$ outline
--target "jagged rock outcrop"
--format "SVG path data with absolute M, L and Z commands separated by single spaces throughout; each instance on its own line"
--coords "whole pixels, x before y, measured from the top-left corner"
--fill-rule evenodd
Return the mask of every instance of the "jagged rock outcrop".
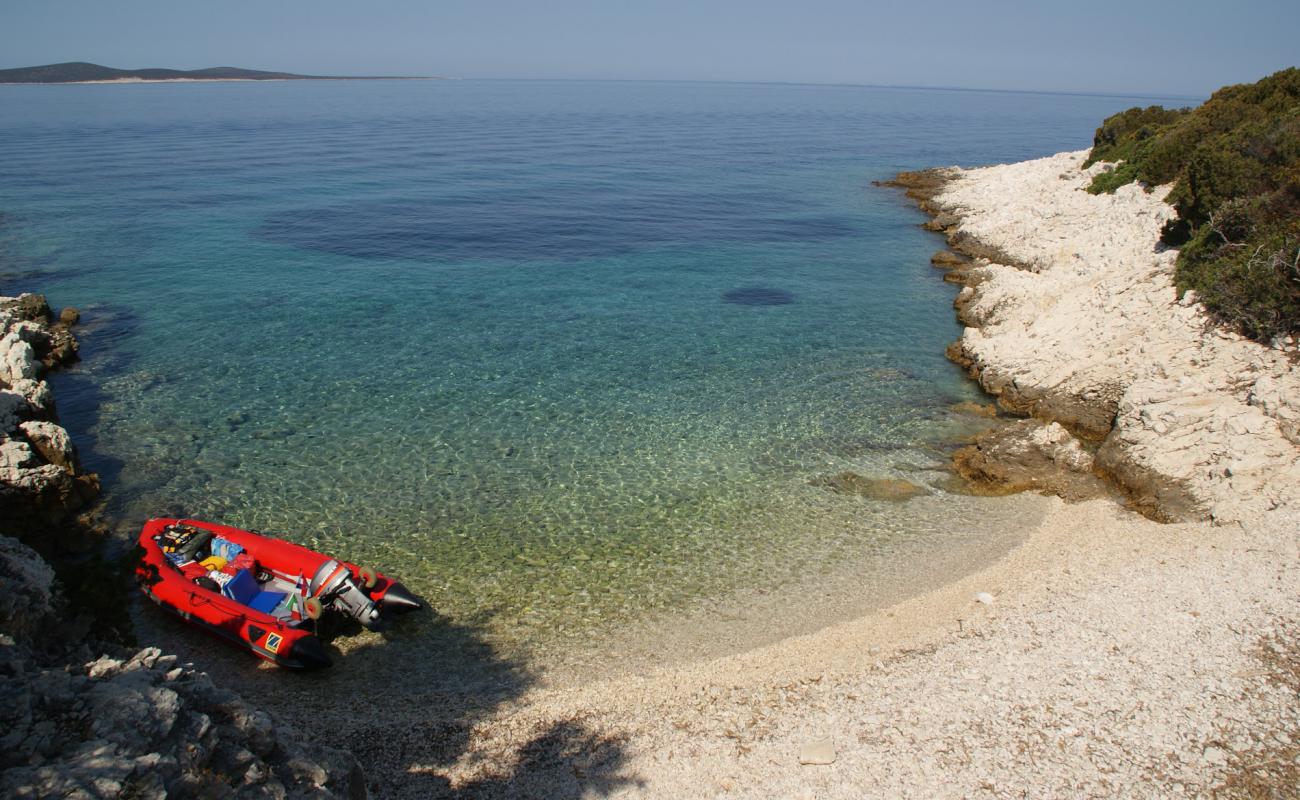
M 82 471 L 68 432 L 58 425 L 53 396 L 44 376 L 48 369 L 75 360 L 78 347 L 69 327 L 80 317 L 74 309 L 65 309 L 56 322 L 43 296 L 26 294 L 16 298 L 0 297 L 0 533 L 28 537 L 40 537 L 64 523 L 88 505 L 99 493 L 98 477 Z M 48 544 L 56 548 L 83 543 L 85 537 L 69 536 Z
M 53 609 L 54 573 L 50 566 L 34 551 L 14 538 L 0 536 L 0 630 L 12 640 L 29 641 L 54 620 Z
M 0 795 L 15 798 L 77 797 L 82 798 L 284 798 L 367 797 L 362 770 L 351 753 L 310 743 L 303 735 L 244 703 L 235 693 L 215 687 L 209 678 L 152 647 L 133 652 L 111 647 L 112 653 L 88 660 L 84 645 L 60 642 L 53 570 L 33 551 L 13 538 L 0 537 Z
M 1173 215 L 1161 188 L 1149 193 L 1137 185 L 1123 186 L 1112 195 L 1092 195 L 1084 190 L 1095 173 L 1108 165 L 1083 169 L 1084 151 L 1015 164 L 926 174 L 947 179 L 940 188 L 925 182 L 923 208 L 944 216 L 950 246 L 978 260 L 961 274 L 964 287 L 955 304 L 967 329 L 949 351 L 1007 411 L 1062 425 L 1075 434 L 1101 443 L 1095 466 L 1113 479 L 1147 511 L 1168 519 L 1212 519 L 1223 524 L 1272 507 L 1300 507 L 1300 372 L 1295 341 L 1282 341 L 1268 348 L 1215 326 L 1190 294 L 1180 299 L 1171 279 L 1177 253 L 1159 245 L 1160 226 Z
M 298 732 L 275 723 L 270 716 L 245 704 L 235 693 L 215 687 L 206 675 L 176 664 L 176 659 L 150 647 L 123 658 L 105 656 L 81 666 L 46 668 L 25 659 L 17 645 L 0 640 L 0 655 L 5 673 L 0 681 L 0 768 L 0 793 L 13 798 L 79 797 L 96 798 L 236 797 L 243 798 L 366 798 L 365 780 L 355 758 L 344 751 L 311 744 Z
M 954 465 L 960 475 L 973 484 L 976 491 L 982 493 L 998 493 L 1035 490 L 1058 495 L 1075 502 L 1105 494 L 1105 485 L 1093 472 L 1094 458 L 1077 439 L 1058 423 L 1043 424 L 1034 420 L 1022 420 L 981 434 L 975 443 L 954 453 Z
M 51 422 L 39 420 L 30 420 L 19 424 L 18 429 L 38 455 L 48 463 L 61 468 L 70 473 L 75 474 L 78 468 L 75 450 L 70 437 L 65 429 Z

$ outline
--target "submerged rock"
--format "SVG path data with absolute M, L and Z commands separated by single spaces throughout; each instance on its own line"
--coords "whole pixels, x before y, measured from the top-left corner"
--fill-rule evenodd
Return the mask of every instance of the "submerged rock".
M 989 403 L 983 404 L 970 401 L 964 401 L 951 405 L 951 410 L 957 413 L 966 415 L 993 418 L 997 416 L 998 412 L 996 404 Z
M 915 379 L 913 374 L 903 369 L 892 367 L 880 367 L 868 371 L 868 376 L 875 381 L 885 383 L 890 383 Z
M 811 481 L 812 485 L 819 486 L 841 494 L 850 494 L 880 501 L 903 502 L 919 496 L 930 494 L 929 490 L 905 480 L 888 478 L 868 478 L 851 471 L 845 471 L 829 476 L 822 476 Z
M 794 303 L 794 295 L 786 290 L 770 287 L 757 286 L 733 289 L 723 294 L 722 298 L 724 302 L 732 304 L 758 306 L 782 305 Z

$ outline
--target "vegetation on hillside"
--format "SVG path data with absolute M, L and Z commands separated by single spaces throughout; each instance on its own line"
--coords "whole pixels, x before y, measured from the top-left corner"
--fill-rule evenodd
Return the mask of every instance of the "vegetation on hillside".
M 1168 199 L 1179 214 L 1162 232 L 1165 243 L 1181 247 L 1175 279 L 1180 290 L 1194 289 L 1201 302 L 1221 319 L 1262 342 L 1284 334 L 1300 334 L 1300 69 L 1290 68 L 1253 84 L 1224 87 L 1196 109 L 1134 108 L 1106 119 L 1096 133 L 1088 165 L 1099 161 L 1120 162 L 1114 170 L 1096 176 L 1089 191 L 1106 193 L 1135 180 L 1150 186 L 1174 184 Z

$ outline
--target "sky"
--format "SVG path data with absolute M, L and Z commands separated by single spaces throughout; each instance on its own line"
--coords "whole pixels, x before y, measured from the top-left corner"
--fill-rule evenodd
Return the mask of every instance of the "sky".
M 83 60 L 121 68 L 230 66 L 320 74 L 383 74 L 481 78 L 680 80 L 827 83 L 1170 95 L 1202 98 L 1224 84 L 1249 82 L 1300 62 L 1300 3 L 1295 0 L 1094 0 L 1060 3 L 1053 0 L 938 0 L 882 2 L 835 0 L 359 0 L 39 0 L 0 0 L 0 68 Z

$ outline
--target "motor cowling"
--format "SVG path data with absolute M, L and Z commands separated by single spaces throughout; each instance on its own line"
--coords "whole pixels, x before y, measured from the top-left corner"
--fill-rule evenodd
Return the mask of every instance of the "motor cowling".
M 361 588 L 352 577 L 350 571 L 336 560 L 331 559 L 321 564 L 309 583 L 310 596 L 318 598 L 326 606 L 332 608 L 353 618 L 368 628 L 376 627 L 380 621 L 380 609 Z

